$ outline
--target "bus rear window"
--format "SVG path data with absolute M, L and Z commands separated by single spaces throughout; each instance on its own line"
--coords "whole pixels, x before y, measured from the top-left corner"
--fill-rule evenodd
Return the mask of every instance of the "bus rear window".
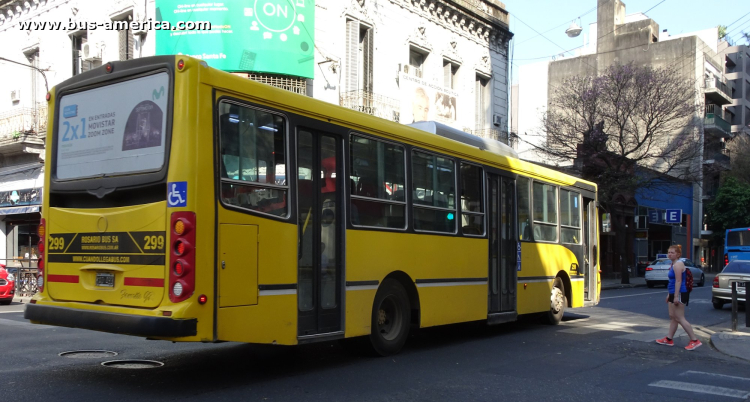
M 55 166 L 57 179 L 74 179 L 122 175 L 141 172 L 158 171 L 163 167 L 165 159 L 166 127 L 168 111 L 169 76 L 166 72 L 151 75 L 66 95 L 61 98 L 57 116 L 56 151 Z
M 750 230 L 743 230 L 739 231 L 729 231 L 727 234 L 726 245 L 727 247 L 738 246 L 750 246 Z

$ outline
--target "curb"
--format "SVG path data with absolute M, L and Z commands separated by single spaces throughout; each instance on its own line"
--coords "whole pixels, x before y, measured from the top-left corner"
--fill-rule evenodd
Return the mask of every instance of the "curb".
M 712 347 L 721 353 L 728 356 L 744 360 L 750 362 L 750 352 L 745 351 L 749 348 L 741 346 L 746 343 L 750 345 L 750 334 L 741 332 L 734 333 L 729 331 L 723 331 L 712 334 L 709 340 Z M 727 345 L 727 342 L 734 343 L 740 344 L 733 347 L 738 348 L 744 353 L 733 353 L 729 351 L 732 347 Z M 718 343 L 723 346 L 716 345 Z M 720 340 L 721 342 L 716 342 Z

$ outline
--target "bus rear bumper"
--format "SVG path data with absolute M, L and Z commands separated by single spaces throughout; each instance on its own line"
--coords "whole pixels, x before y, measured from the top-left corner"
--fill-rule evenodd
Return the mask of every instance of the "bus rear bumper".
M 34 304 L 26 304 L 24 318 L 36 323 L 50 325 L 93 330 L 113 333 L 147 337 L 170 338 L 193 336 L 197 335 L 197 319 L 174 319 L 163 317 L 154 317 L 140 316 L 94 311 L 67 308 Z

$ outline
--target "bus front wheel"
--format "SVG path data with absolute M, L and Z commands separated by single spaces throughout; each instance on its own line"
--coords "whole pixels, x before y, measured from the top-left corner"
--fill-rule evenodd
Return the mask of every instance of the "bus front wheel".
M 396 279 L 384 279 L 376 294 L 372 312 L 371 332 L 370 339 L 375 352 L 382 356 L 386 356 L 398 353 L 406 342 L 410 326 L 410 309 L 408 296 L 403 286 Z
M 554 281 L 550 296 L 550 310 L 545 314 L 544 319 L 545 322 L 551 325 L 556 325 L 561 322 L 567 302 L 565 295 L 564 285 L 561 278 L 557 277 Z

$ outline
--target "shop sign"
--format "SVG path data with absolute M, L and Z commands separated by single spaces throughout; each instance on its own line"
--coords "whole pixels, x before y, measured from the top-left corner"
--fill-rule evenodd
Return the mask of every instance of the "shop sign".
M 33 188 L 29 189 L 6 191 L 0 192 L 0 207 L 4 207 L 28 205 L 41 205 L 41 201 L 42 197 L 40 188 Z

